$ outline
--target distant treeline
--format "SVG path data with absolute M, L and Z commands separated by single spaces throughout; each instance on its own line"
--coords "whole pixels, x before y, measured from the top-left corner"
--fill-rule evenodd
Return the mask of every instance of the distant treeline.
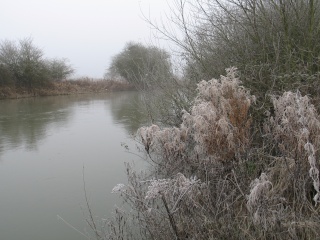
M 36 86 L 30 89 L 30 88 L 22 86 L 0 86 L 0 99 L 5 99 L 20 98 L 42 96 L 67 95 L 72 94 L 92 93 L 96 93 L 112 91 L 124 91 L 133 89 L 133 85 L 125 81 L 106 80 L 100 79 L 81 78 L 74 80 L 69 80 L 48 82 L 46 85 Z
M 4 40 L 0 42 L 0 86 L 9 86 L 24 87 L 31 89 L 35 87 L 44 86 L 52 82 L 60 81 L 65 79 L 73 73 L 74 69 L 68 63 L 67 59 L 51 59 L 45 58 L 42 50 L 34 45 L 32 39 L 27 38 L 17 41 Z

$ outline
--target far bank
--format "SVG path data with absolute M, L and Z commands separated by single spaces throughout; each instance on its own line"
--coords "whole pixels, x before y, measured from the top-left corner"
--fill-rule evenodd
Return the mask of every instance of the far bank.
M 58 82 L 53 82 L 44 86 L 39 86 L 32 88 L 25 87 L 19 86 L 0 86 L 0 99 L 8 99 L 23 98 L 41 96 L 68 95 L 73 94 L 93 93 L 98 92 L 118 91 L 133 90 L 134 88 L 132 85 L 124 81 L 104 80 L 99 80 L 97 81 L 86 78 L 85 79 L 73 80 L 69 80 Z

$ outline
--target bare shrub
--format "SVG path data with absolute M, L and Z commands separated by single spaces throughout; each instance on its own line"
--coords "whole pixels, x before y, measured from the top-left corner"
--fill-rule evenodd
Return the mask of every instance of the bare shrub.
M 313 197 L 314 202 L 317 203 L 320 201 L 319 197 L 319 172 L 318 168 L 319 164 L 319 155 L 315 149 L 319 149 L 320 145 L 320 125 L 319 116 L 314 107 L 307 96 L 302 97 L 300 93 L 285 92 L 280 98 L 273 98 L 274 110 L 275 111 L 274 116 L 270 117 L 265 125 L 265 130 L 276 144 L 274 147 L 274 151 L 284 159 L 293 159 L 292 163 L 294 166 L 291 176 L 292 181 L 296 184 L 300 183 L 303 185 L 297 189 L 304 191 L 301 193 L 296 192 L 294 196 L 296 200 L 300 197 L 299 201 L 305 202 L 312 191 L 316 191 Z M 307 186 L 312 180 L 313 190 Z
M 161 128 L 156 125 L 140 128 L 137 136 L 144 148 L 146 155 L 153 166 L 148 174 L 138 174 L 129 167 L 127 171 L 129 185 L 117 185 L 114 190 L 119 192 L 127 203 L 128 210 L 119 212 L 110 223 L 113 229 L 122 229 L 113 232 L 114 239 L 163 239 L 316 239 L 320 237 L 318 230 L 320 226 L 319 209 L 319 154 L 320 118 L 310 100 L 299 93 L 286 92 L 281 97 L 273 97 L 274 110 L 266 118 L 263 131 L 258 137 L 255 131 L 261 126 L 255 126 L 250 115 L 250 107 L 254 97 L 240 85 L 235 68 L 227 69 L 227 75 L 207 82 L 203 81 L 198 84 L 198 95 L 190 112 L 184 111 L 181 127 Z M 252 143 L 253 134 L 260 140 Z M 130 226 L 139 226 L 134 232 Z
M 257 97 L 259 101 L 264 99 L 264 94 L 276 91 L 292 90 L 302 88 L 309 90 L 303 93 L 312 93 L 318 97 L 318 93 L 307 86 L 318 85 L 319 60 L 318 56 L 320 48 L 318 39 L 320 34 L 319 28 L 320 10 L 319 1 L 311 0 L 297 0 L 293 1 L 277 0 L 266 1 L 250 0 L 175 0 L 170 3 L 171 11 L 166 22 L 155 22 L 146 16 L 146 20 L 161 34 L 182 50 L 182 55 L 186 63 L 186 77 L 198 81 L 219 76 L 228 66 L 237 66 L 240 70 L 243 82 Z M 301 77 L 291 77 L 290 75 L 298 75 Z M 172 29 L 180 30 L 179 34 Z
M 254 98 L 243 88 L 239 87 L 240 82 L 236 76 L 236 69 L 232 68 L 227 70 L 227 75 L 219 80 L 214 79 L 208 82 L 203 81 L 198 84 L 198 95 L 192 108 L 190 113 L 184 111 L 180 128 L 167 128 L 161 129 L 155 125 L 148 127 L 141 128 L 138 132 L 138 136 L 153 160 L 164 166 L 168 166 L 166 171 L 172 173 L 177 173 L 182 171 L 186 167 L 190 169 L 190 173 L 201 167 L 201 161 L 205 160 L 227 162 L 231 163 L 235 160 L 240 158 L 241 154 L 249 146 L 250 128 L 251 119 L 248 111 L 251 103 Z M 156 159 L 160 158 L 160 162 Z M 177 161 L 178 159 L 182 162 Z
M 117 208 L 113 219 L 108 222 L 109 230 L 107 235 L 107 239 L 173 239 L 174 236 L 170 228 L 170 225 L 160 200 L 146 198 L 146 194 L 148 189 L 149 180 L 145 180 L 146 174 L 141 172 L 139 174 L 133 170 L 131 166 L 127 164 L 126 168 L 128 179 L 128 185 L 117 185 L 113 190 L 113 192 L 119 192 L 125 201 L 123 208 Z M 152 208 L 149 206 L 152 205 Z
M 265 236 L 271 232 L 288 232 L 287 238 L 298 239 L 314 239 L 319 237 L 316 229 L 319 228 L 319 216 L 315 213 L 320 210 L 318 206 L 319 200 L 319 155 L 316 149 L 319 149 L 320 119 L 314 107 L 307 96 L 302 97 L 299 92 L 285 92 L 281 97 L 273 97 L 274 112 L 266 121 L 264 127 L 266 135 L 264 143 L 269 145 L 269 150 L 273 155 L 272 161 L 267 161 L 267 166 L 266 173 L 262 173 L 260 177 L 252 181 L 250 192 L 248 196 L 247 206 L 254 223 L 262 228 Z
M 240 233 L 231 220 L 237 213 L 229 211 L 234 204 L 245 206 L 244 195 L 242 188 L 237 182 L 236 166 L 240 164 L 242 155 L 250 144 L 250 128 L 251 120 L 249 114 L 249 108 L 254 97 L 250 95 L 248 91 L 239 86 L 240 82 L 236 76 L 236 68 L 227 69 L 227 75 L 218 80 L 214 79 L 208 82 L 201 82 L 198 86 L 198 96 L 190 113 L 184 112 L 181 126 L 172 128 L 161 128 L 156 125 L 140 128 L 137 134 L 149 158 L 150 162 L 154 164 L 153 174 L 156 179 L 146 180 L 128 171 L 130 184 L 121 193 L 130 204 L 136 212 L 140 213 L 139 224 L 149 231 L 150 236 L 154 236 L 154 239 L 184 239 L 188 237 L 196 239 L 208 239 L 217 231 L 219 236 L 232 236 L 232 232 Z M 227 221 L 221 219 L 229 219 L 228 226 L 223 223 Z
M 254 98 L 243 88 L 239 87 L 240 82 L 236 75 L 236 69 L 231 68 L 227 70 L 227 76 L 221 76 L 220 80 L 214 79 L 208 82 L 203 81 L 198 84 L 198 88 L 199 94 L 191 111 L 191 119 L 184 123 L 185 127 L 194 129 L 194 138 L 198 145 L 197 148 L 205 148 L 196 150 L 200 153 L 203 152 L 209 155 L 219 155 L 220 160 L 225 161 L 230 161 L 238 154 L 244 151 L 248 145 L 249 141 L 250 126 L 251 120 L 248 112 L 251 102 Z M 189 116 L 185 116 L 187 119 Z

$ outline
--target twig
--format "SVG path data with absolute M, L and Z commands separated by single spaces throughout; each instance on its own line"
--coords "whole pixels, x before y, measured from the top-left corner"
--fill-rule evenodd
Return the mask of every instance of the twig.
M 169 218 L 170 224 L 176 236 L 176 238 L 177 240 L 181 240 L 181 238 L 179 236 L 175 221 L 171 213 L 170 212 L 170 211 L 164 196 L 161 197 L 163 198 L 161 198 L 163 202 L 167 213 Z
M 84 169 L 84 165 L 83 168 L 83 182 L 84 194 L 87 207 L 89 214 L 89 218 L 90 216 L 91 224 L 87 219 L 86 221 L 93 231 L 94 231 L 97 238 L 97 239 L 101 239 L 101 237 L 98 232 L 95 222 L 93 218 L 93 216 L 88 200 L 86 190 L 85 182 Z
M 61 220 L 67 225 L 71 228 L 75 230 L 75 231 L 79 233 L 85 237 L 90 240 L 90 238 L 86 235 L 73 226 L 61 217 L 62 216 L 57 215 L 57 217 L 60 221 Z

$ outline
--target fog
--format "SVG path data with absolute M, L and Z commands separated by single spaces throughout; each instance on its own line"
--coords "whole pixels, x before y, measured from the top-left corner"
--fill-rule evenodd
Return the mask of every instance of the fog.
M 79 77 L 86 76 L 96 78 L 101 78 L 109 64 L 112 57 L 121 51 L 127 41 L 132 41 L 146 43 L 160 44 L 154 37 L 154 30 L 143 20 L 143 15 L 150 16 L 151 19 L 160 19 L 167 13 L 169 9 L 167 1 L 163 0 L 44 0 L 11 0 L 1 2 L 1 10 L 0 19 L 1 25 L 0 40 L 17 40 L 30 37 L 35 45 L 43 50 L 46 58 L 67 58 L 76 71 L 74 77 Z

